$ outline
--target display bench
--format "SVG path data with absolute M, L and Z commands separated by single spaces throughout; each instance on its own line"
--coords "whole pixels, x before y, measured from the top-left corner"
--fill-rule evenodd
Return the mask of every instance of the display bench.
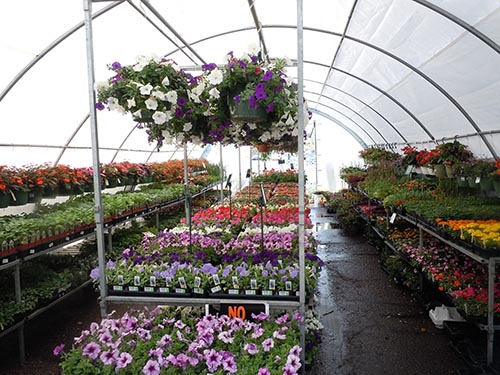
M 421 249 L 424 245 L 424 232 L 477 262 L 488 266 L 488 310 L 486 322 L 473 321 L 481 330 L 486 331 L 487 339 L 487 365 L 493 365 L 493 358 L 495 331 L 500 330 L 500 325 L 495 324 L 495 297 L 494 293 L 495 289 L 496 267 L 500 262 L 500 251 L 485 249 L 476 245 L 454 237 L 431 224 L 423 218 L 419 218 L 403 211 L 394 211 L 385 209 L 379 200 L 370 198 L 366 193 L 359 189 L 356 189 L 368 198 L 368 205 L 374 205 L 376 209 L 385 212 L 385 216 L 386 225 L 389 225 L 395 221 L 398 216 L 417 228 L 419 232 L 419 246 Z M 375 225 L 375 223 L 360 210 L 356 209 L 358 213 L 367 223 L 370 227 L 384 243 L 389 248 L 406 262 L 410 264 L 409 258 L 399 250 L 389 241 L 385 232 Z
M 22 265 L 40 256 L 52 253 L 83 240 L 87 240 L 95 237 L 96 227 L 89 225 L 53 235 L 25 245 L 3 249 L 3 256 L 0 260 L 0 272 L 10 269 L 13 271 L 15 294 L 15 303 L 22 303 L 22 290 L 21 279 Z M 89 279 L 79 285 L 62 290 L 57 291 L 52 299 L 46 305 L 42 306 L 22 317 L 14 324 L 0 331 L 0 339 L 14 331 L 18 331 L 19 354 L 21 364 L 25 361 L 24 328 L 27 323 L 64 300 L 91 284 L 91 280 Z M 108 248 L 111 249 L 113 228 L 146 215 L 155 215 L 157 226 L 159 225 L 159 213 L 163 210 L 185 203 L 186 197 L 184 196 L 164 202 L 159 202 L 145 207 L 133 209 L 111 218 L 106 218 L 104 224 L 108 238 Z M 191 198 L 203 195 L 221 183 L 217 181 L 208 185 L 196 193 L 191 193 Z

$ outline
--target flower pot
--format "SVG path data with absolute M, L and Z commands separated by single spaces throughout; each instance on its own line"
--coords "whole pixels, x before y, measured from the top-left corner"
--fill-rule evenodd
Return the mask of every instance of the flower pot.
M 457 176 L 456 178 L 457 182 L 457 186 L 459 187 L 463 187 L 464 188 L 469 187 L 469 184 L 467 178 L 463 176 Z
M 489 177 L 481 177 L 480 180 L 480 187 L 481 191 L 486 192 L 493 191 L 494 189 L 494 183 L 493 178 L 488 176 Z
M 455 176 L 455 174 L 451 165 L 446 164 L 445 167 L 447 177 L 450 178 Z
M 13 199 L 10 200 L 10 205 L 13 206 L 18 206 L 27 204 L 28 200 L 28 192 L 24 191 L 14 191 L 13 194 L 14 195 Z
M 259 144 L 255 146 L 258 151 L 261 152 L 269 152 L 270 150 L 270 149 L 269 145 L 265 144 Z
M 64 196 L 68 196 L 73 194 L 73 188 L 71 185 L 61 184 L 59 187 L 59 193 L 58 195 Z
M 240 100 L 239 103 L 234 100 L 234 97 L 240 94 L 241 89 L 235 89 L 229 94 L 228 99 L 228 104 L 230 115 L 231 121 L 237 123 L 261 123 L 267 121 L 267 114 L 264 108 L 260 106 L 256 108 L 250 107 L 248 100 Z
M 475 188 L 478 187 L 479 182 L 476 182 L 476 177 L 467 177 L 468 186 L 471 188 Z
M 494 178 L 493 181 L 494 188 L 495 192 L 500 194 L 500 178 Z
M 46 198 L 56 198 L 58 194 L 58 188 L 56 187 L 45 187 L 43 190 L 43 197 Z
M 445 165 L 437 164 L 433 166 L 434 173 L 436 177 L 441 179 L 447 177 Z
M 10 194 L 7 193 L 2 191 L 1 193 L 0 191 L 0 208 L 5 208 L 9 206 L 10 202 Z
M 118 179 L 115 177 L 107 177 L 106 180 L 106 188 L 114 188 L 118 186 Z
M 37 190 L 30 191 L 28 195 L 28 203 L 39 203 L 42 201 L 43 197 L 43 190 L 41 189 L 35 189 Z

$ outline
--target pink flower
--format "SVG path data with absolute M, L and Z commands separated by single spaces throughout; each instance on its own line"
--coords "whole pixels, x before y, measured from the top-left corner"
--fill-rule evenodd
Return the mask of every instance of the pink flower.
M 93 360 L 95 360 L 98 356 L 101 350 L 100 346 L 96 343 L 94 342 L 90 342 L 83 348 L 82 355 L 87 356 Z
M 148 361 L 144 367 L 143 368 L 142 372 L 146 375 L 159 375 L 161 370 L 160 371 L 160 366 L 158 362 L 154 360 L 148 360 Z
M 260 368 L 257 375 L 271 375 L 270 371 L 266 368 Z
M 53 355 L 55 356 L 59 356 L 60 352 L 61 353 L 65 346 L 65 344 L 59 344 L 61 345 L 57 345 L 53 350 Z

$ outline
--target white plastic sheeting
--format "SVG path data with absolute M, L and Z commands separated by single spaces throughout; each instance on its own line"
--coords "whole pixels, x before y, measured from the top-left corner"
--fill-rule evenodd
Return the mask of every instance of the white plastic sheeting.
M 500 153 L 500 0 L 439 0 L 313 0 L 304 2 L 304 92 L 319 127 L 334 127 L 337 138 L 345 136 L 344 126 L 364 144 L 389 144 L 397 150 L 407 143 L 431 147 L 437 142 L 456 138 L 467 144 L 478 156 L 491 157 Z M 44 1 L 27 0 L 22 2 L 9 1 L 2 5 L 0 20 L 0 53 L 3 59 L 0 74 L 0 112 L 2 135 L 0 139 L 0 164 L 17 165 L 46 162 L 86 166 L 92 164 L 88 108 L 87 64 L 83 23 L 83 1 L 50 0 Z M 208 62 L 221 63 L 225 54 L 231 50 L 238 56 L 252 44 L 260 44 L 273 57 L 297 58 L 296 4 L 289 0 L 220 0 L 216 2 L 203 2 L 192 0 L 131 0 L 116 3 L 109 1 L 93 2 L 94 14 L 113 8 L 93 20 L 96 80 L 104 80 L 111 74 L 106 65 L 116 61 L 125 64 L 132 63 L 139 54 L 168 55 L 181 66 L 193 68 Z M 165 146 L 159 153 L 148 143 L 144 131 L 136 128 L 130 117 L 110 112 L 98 112 L 100 155 L 102 163 L 114 160 L 152 161 L 183 157 L 174 146 Z M 74 26 L 77 30 L 60 43 L 54 42 Z M 253 6 L 261 29 L 260 38 L 249 4 Z M 197 157 L 203 147 L 193 147 L 191 156 Z M 296 77 L 296 67 L 288 68 L 289 75 Z M 348 154 L 338 148 L 338 159 Z

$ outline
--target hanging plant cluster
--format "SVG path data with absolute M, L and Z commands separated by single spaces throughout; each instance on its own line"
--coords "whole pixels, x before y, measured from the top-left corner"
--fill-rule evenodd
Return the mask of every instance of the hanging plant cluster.
M 243 145 L 271 144 L 274 148 L 281 149 L 296 145 L 298 130 L 298 109 L 297 86 L 285 73 L 286 59 L 278 59 L 268 64 L 260 58 L 258 51 L 254 50 L 237 59 L 232 52 L 228 53 L 225 65 L 220 68 L 214 63 L 202 65 L 202 75 L 195 76 L 179 68 L 174 61 L 164 58 L 140 56 L 133 65 L 122 66 L 118 61 L 108 66 L 115 74 L 106 81 L 96 85 L 97 95 L 97 109 L 102 110 L 107 109 L 130 114 L 140 127 L 146 128 L 150 143 L 156 141 L 159 148 L 164 143 L 176 142 L 180 143 L 211 144 L 215 143 Z

